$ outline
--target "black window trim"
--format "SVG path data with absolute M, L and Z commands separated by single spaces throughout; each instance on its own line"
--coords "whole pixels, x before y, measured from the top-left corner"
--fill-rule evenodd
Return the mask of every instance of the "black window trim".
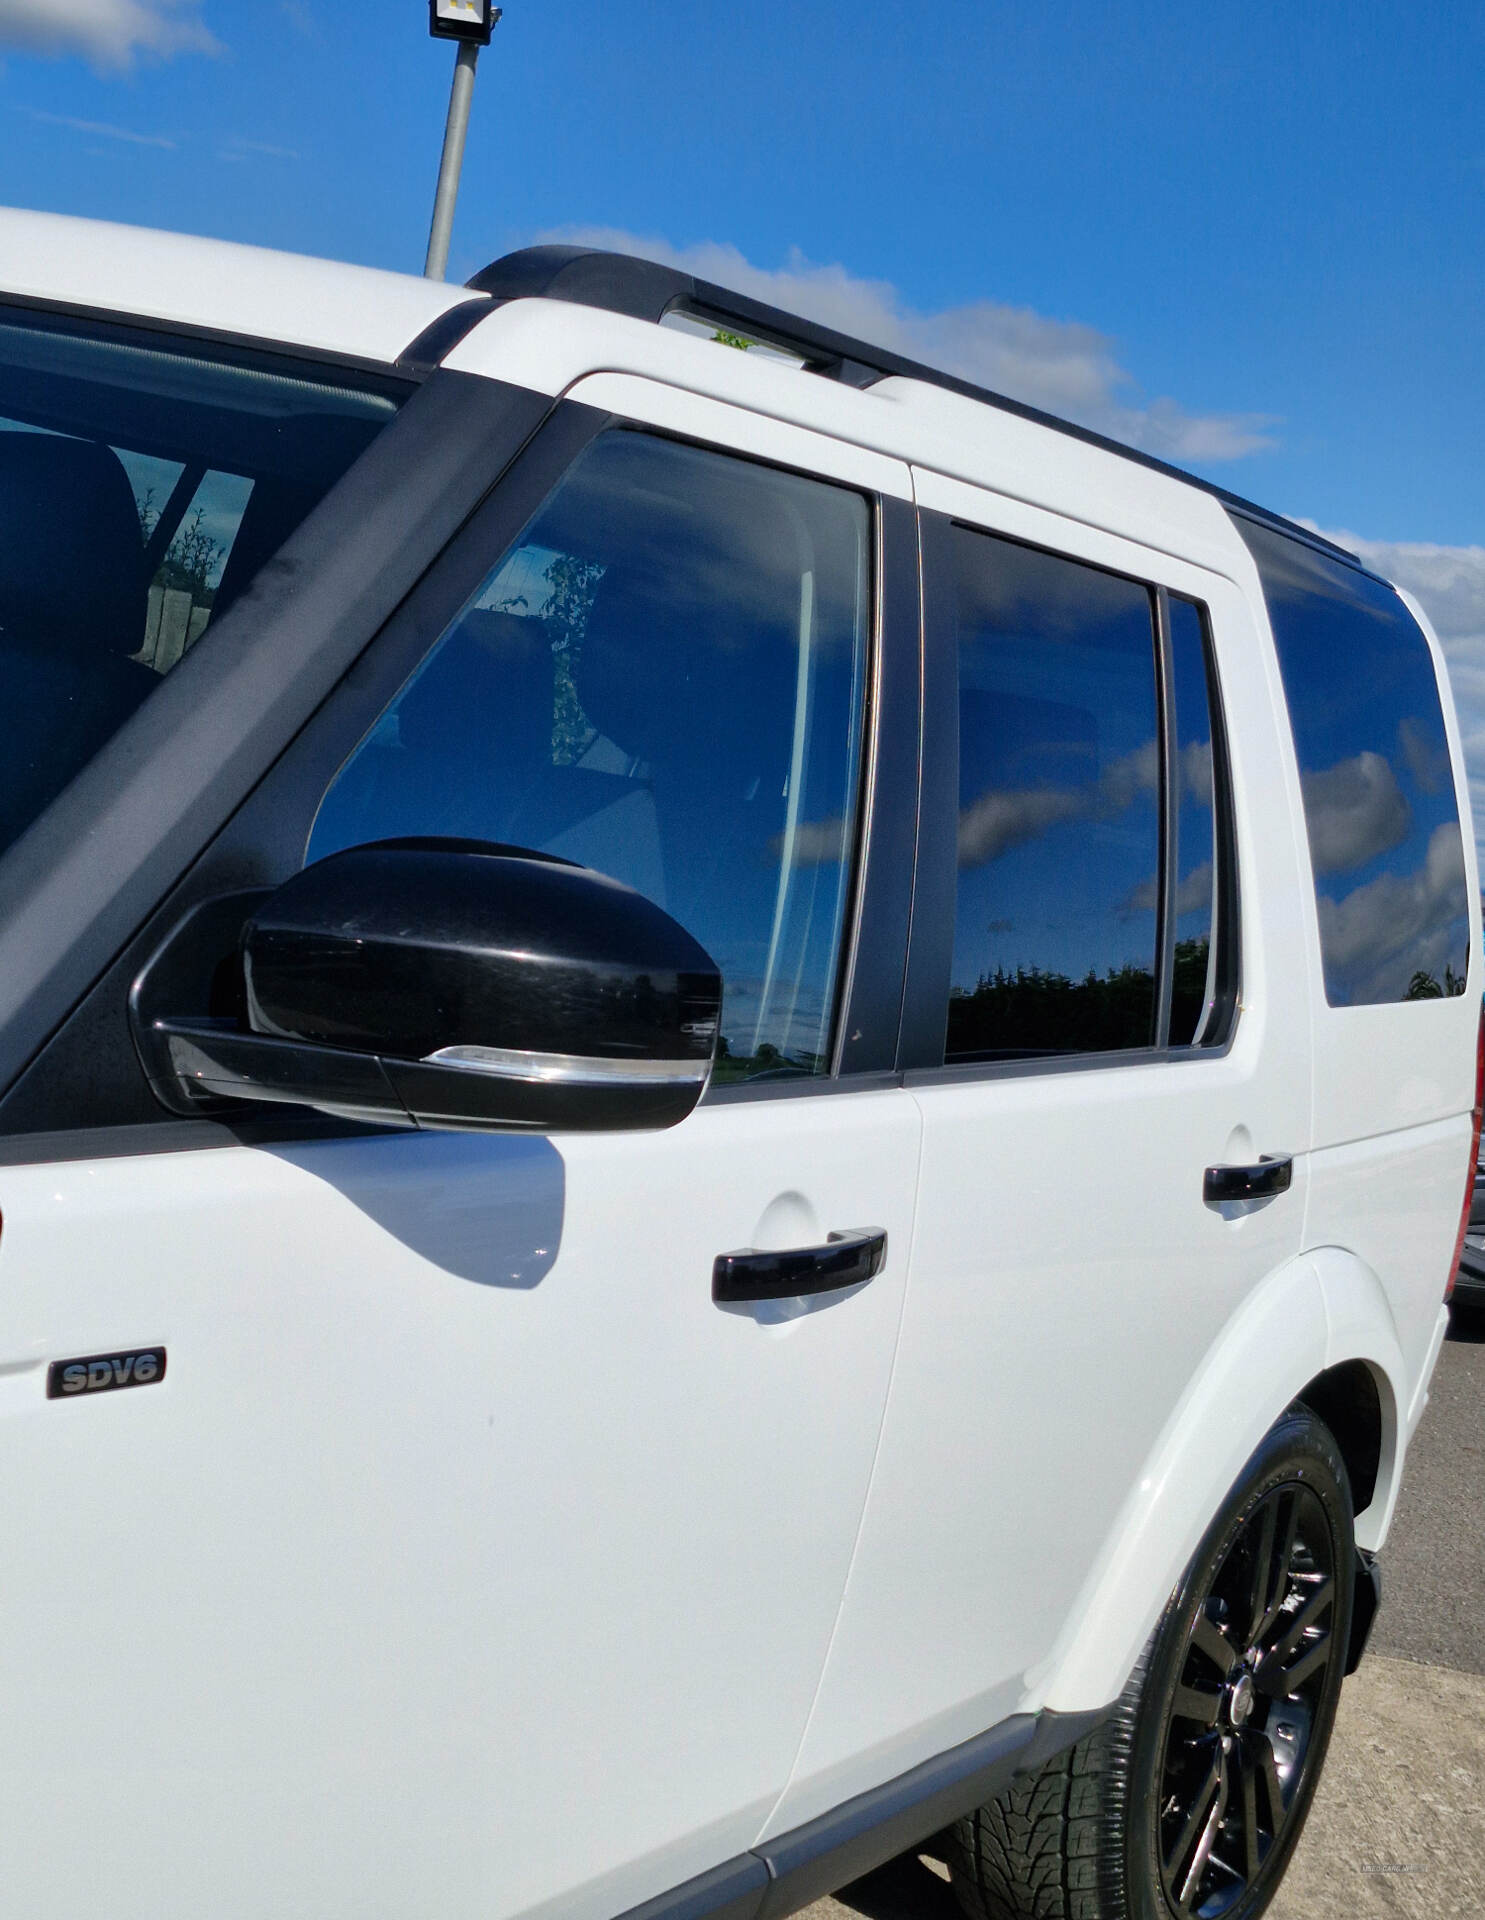
M 1234 1047 L 1240 1003 L 1241 931 L 1231 762 L 1210 611 L 1197 597 L 1141 575 L 953 514 L 924 509 L 919 516 L 922 529 L 923 661 L 923 768 L 914 898 L 899 1068 L 906 1087 L 1222 1059 Z M 958 756 L 958 621 L 950 536 L 959 527 L 1128 581 L 1150 595 L 1161 749 L 1160 836 L 1161 889 L 1157 913 L 1157 1001 L 1150 1046 L 992 1061 L 944 1061 L 957 889 Z M 1174 687 L 1169 638 L 1169 602 L 1174 599 L 1196 606 L 1200 616 L 1213 744 L 1214 854 L 1217 866 L 1212 940 L 1218 956 L 1211 1040 L 1183 1046 L 1169 1045 L 1170 994 L 1174 967 L 1174 815 L 1178 797 L 1170 750 L 1174 736 Z

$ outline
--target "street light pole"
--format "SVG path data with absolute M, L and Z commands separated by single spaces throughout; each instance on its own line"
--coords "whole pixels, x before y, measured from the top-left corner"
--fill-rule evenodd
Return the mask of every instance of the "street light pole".
M 458 45 L 424 274 L 435 281 L 445 279 L 469 119 L 479 45 L 468 40 Z
M 494 25 L 500 20 L 502 9 L 487 0 L 429 0 L 429 32 L 436 38 L 457 41 L 457 52 L 424 273 L 425 277 L 442 281 L 445 277 L 469 120 L 476 67 L 480 47 L 489 43 Z

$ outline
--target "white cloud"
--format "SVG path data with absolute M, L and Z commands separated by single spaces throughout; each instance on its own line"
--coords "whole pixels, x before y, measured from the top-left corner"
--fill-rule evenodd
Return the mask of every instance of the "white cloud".
M 1326 535 L 1357 554 L 1370 568 L 1416 595 L 1442 638 L 1485 633 L 1485 546 L 1452 547 L 1433 543 L 1377 541 L 1361 538 L 1345 531 Z
M 1179 760 L 1182 794 L 1187 801 L 1202 809 L 1211 809 L 1213 790 L 1213 754 L 1210 740 L 1189 743 L 1181 752 Z
M 1102 810 L 1107 813 L 1116 813 L 1124 810 L 1142 796 L 1153 796 L 1159 788 L 1159 746 L 1154 738 L 1134 750 L 1110 762 L 1101 775 L 1099 796 Z
M 1174 907 L 1176 918 L 1211 906 L 1213 894 L 1213 867 L 1211 861 L 1204 861 L 1181 880 L 1177 886 Z M 1117 910 L 1121 917 L 1131 917 L 1139 913 L 1153 911 L 1158 904 L 1159 892 L 1156 877 L 1152 875 L 1138 885 Z
M 666 241 L 607 228 L 573 228 L 547 233 L 542 239 L 599 246 L 655 260 L 919 360 L 1172 460 L 1204 463 L 1234 459 L 1272 445 L 1270 417 L 1190 413 L 1169 397 L 1145 400 L 1117 358 L 1113 341 L 1092 327 L 987 300 L 929 313 L 914 310 L 890 282 L 855 276 L 839 265 L 819 265 L 792 249 L 785 267 L 758 268 L 733 246 L 709 242 L 679 249 Z
M 1485 829 L 1485 546 L 1448 546 L 1435 543 L 1376 541 L 1338 530 L 1327 535 L 1359 555 L 1370 568 L 1416 595 L 1438 634 L 1445 655 L 1459 719 L 1477 829 Z
M 202 0 L 0 0 L 0 44 L 47 56 L 79 54 L 101 67 L 123 67 L 140 53 L 166 57 L 179 52 L 216 52 L 220 46 L 199 17 Z
M 797 823 L 792 846 L 792 864 L 797 868 L 836 863 L 844 859 L 848 844 L 845 820 L 841 815 L 822 821 Z M 786 836 L 782 833 L 773 837 L 770 845 L 773 852 L 781 858 Z
M 72 131 L 110 139 L 129 144 L 171 150 L 176 148 L 176 141 L 163 135 L 141 133 L 107 124 L 28 108 L 29 117 L 37 121 L 66 128 Z
M 1439 733 L 1428 734 L 1416 716 L 1407 715 L 1398 724 L 1399 752 L 1415 784 L 1423 793 L 1434 794 L 1445 791 L 1450 783 L 1451 768 L 1446 744 Z
M 1032 788 L 988 789 L 960 813 L 958 828 L 958 864 L 962 869 L 982 865 L 1072 819 L 1111 819 L 1159 790 L 1159 749 L 1153 739 L 1108 763 L 1095 783 L 1072 786 L 1050 784 Z
M 226 160 L 245 161 L 260 158 L 294 161 L 300 160 L 301 156 L 297 150 L 274 144 L 249 139 L 232 135 L 219 150 L 218 157 Z
M 1458 956 L 1459 942 L 1451 933 L 1464 897 L 1460 836 L 1458 826 L 1448 821 L 1431 834 L 1424 865 L 1408 875 L 1383 874 L 1337 901 L 1321 894 L 1318 905 L 1327 972 L 1337 976 L 1363 1000 L 1402 998 L 1415 971 L 1424 971 L 1441 980 L 1447 961 Z M 1363 979 L 1351 977 L 1363 966 L 1370 969 Z
M 1303 775 L 1306 820 L 1313 863 L 1317 874 L 1352 871 L 1403 842 L 1412 827 L 1411 809 L 1386 758 L 1369 749 L 1334 766 Z
M 1091 796 L 1084 790 L 1054 787 L 1014 790 L 993 790 L 982 795 L 960 814 L 958 830 L 958 864 L 963 869 L 993 861 L 1013 847 L 1039 837 L 1055 824 L 1087 814 Z

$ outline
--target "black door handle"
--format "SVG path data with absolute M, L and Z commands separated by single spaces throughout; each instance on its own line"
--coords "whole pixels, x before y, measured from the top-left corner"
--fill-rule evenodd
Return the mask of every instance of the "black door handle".
M 713 1267 L 712 1297 L 715 1302 L 728 1303 L 781 1299 L 847 1288 L 872 1279 L 884 1268 L 888 1236 L 884 1229 L 871 1228 L 831 1233 L 823 1246 L 781 1250 L 744 1249 L 716 1256 Z
M 1203 1198 L 1208 1203 L 1254 1200 L 1288 1191 L 1291 1185 L 1293 1161 L 1290 1155 L 1262 1156 L 1258 1164 L 1209 1166 L 1204 1173 Z

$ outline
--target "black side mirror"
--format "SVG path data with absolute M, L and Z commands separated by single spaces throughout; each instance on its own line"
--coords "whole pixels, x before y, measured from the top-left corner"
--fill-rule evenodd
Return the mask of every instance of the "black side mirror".
M 137 1041 L 157 1090 L 177 1109 L 225 1099 L 291 1103 L 377 1124 L 463 1129 L 600 1130 L 670 1126 L 692 1111 L 707 1083 L 717 1045 L 721 976 L 705 950 L 660 908 L 622 884 L 586 869 L 516 849 L 428 840 L 383 842 L 338 853 L 308 868 L 258 903 L 241 934 L 240 1016 L 181 1016 L 158 1005 L 178 967 L 151 964 L 132 995 Z

